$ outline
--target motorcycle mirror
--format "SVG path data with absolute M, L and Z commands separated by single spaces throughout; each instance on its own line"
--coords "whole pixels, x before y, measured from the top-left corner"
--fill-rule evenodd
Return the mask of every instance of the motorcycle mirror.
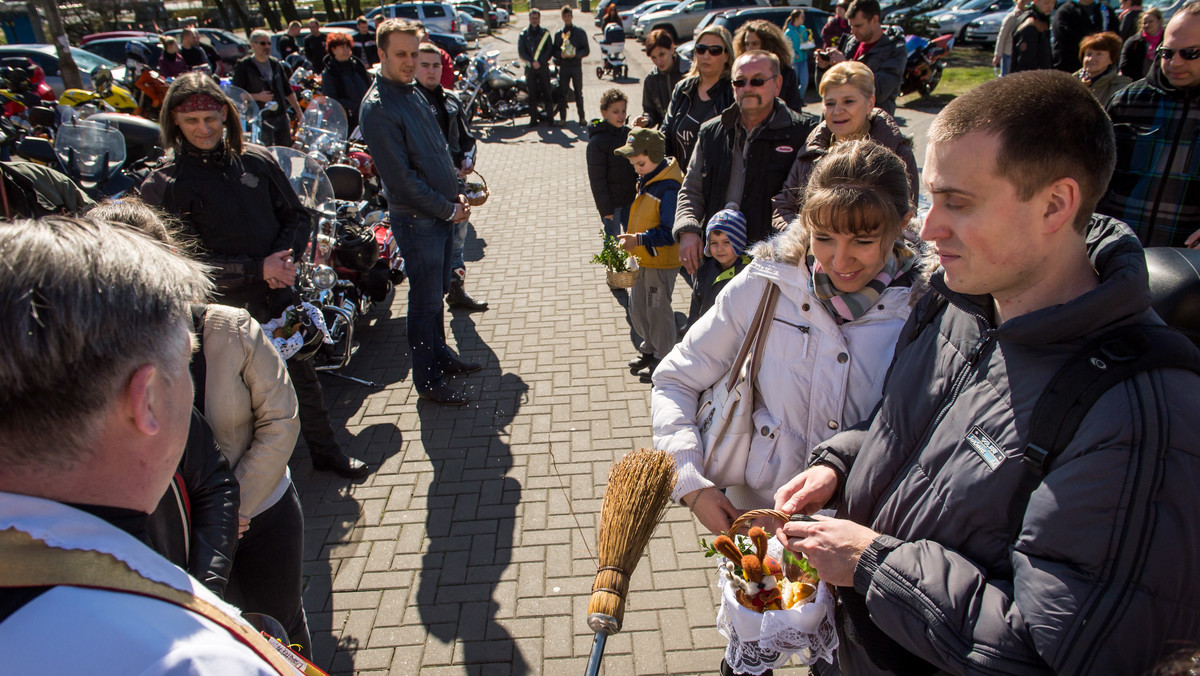
M 278 109 L 278 102 L 272 101 L 265 104 L 263 108 L 264 113 L 273 111 Z

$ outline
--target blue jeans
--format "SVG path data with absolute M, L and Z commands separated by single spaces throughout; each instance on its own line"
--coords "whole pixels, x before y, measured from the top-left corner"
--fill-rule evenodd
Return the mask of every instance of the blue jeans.
M 798 60 L 793 63 L 794 68 L 798 83 L 798 88 L 802 97 L 806 94 L 809 83 L 809 71 L 807 59 L 802 61 Z
M 614 237 L 625 232 L 628 223 L 629 211 L 629 207 L 615 207 L 612 219 L 601 218 L 605 235 Z
M 427 392 L 439 383 L 442 375 L 438 364 L 454 357 L 445 343 L 444 310 L 443 297 L 448 290 L 451 277 L 451 263 L 453 224 L 449 221 L 392 214 L 391 218 L 392 230 L 404 259 L 409 288 L 407 322 L 407 332 L 411 355 L 413 382 L 418 392 Z
M 453 224 L 452 241 L 450 264 L 451 270 L 461 269 L 465 269 L 464 254 L 465 238 L 466 238 L 469 221 L 465 220 L 458 223 Z
M 1005 76 L 1011 73 L 1011 65 L 1012 55 L 1001 55 L 1000 74 L 1001 76 Z

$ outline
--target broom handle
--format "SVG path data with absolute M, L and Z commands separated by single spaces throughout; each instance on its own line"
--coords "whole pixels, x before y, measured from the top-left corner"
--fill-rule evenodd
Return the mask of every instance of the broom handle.
M 602 631 L 598 631 L 595 635 L 593 646 L 586 672 L 586 676 L 598 676 L 603 656 L 608 634 Z

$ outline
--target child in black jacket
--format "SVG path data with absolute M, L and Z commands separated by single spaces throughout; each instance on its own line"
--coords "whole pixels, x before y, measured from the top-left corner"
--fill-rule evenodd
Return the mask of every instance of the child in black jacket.
M 587 151 L 588 175 L 594 199 L 601 216 L 605 235 L 614 237 L 624 232 L 628 221 L 629 209 L 636 195 L 637 176 L 628 160 L 613 154 L 616 149 L 626 144 L 631 129 L 625 125 L 628 97 L 618 89 L 610 89 L 601 96 L 601 119 L 595 120 L 588 126 L 589 136 Z
M 729 207 L 734 205 L 729 206 L 713 215 L 706 228 L 705 260 L 695 274 L 693 282 L 693 291 L 687 326 L 691 326 L 713 305 L 721 289 L 751 261 L 750 256 L 744 253 L 746 246 L 746 220 L 743 214 Z

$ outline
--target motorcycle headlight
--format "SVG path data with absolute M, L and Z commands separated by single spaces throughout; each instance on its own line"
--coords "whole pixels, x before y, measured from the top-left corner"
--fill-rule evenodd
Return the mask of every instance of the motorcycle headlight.
M 337 274 L 332 267 L 325 265 L 319 265 L 313 270 L 312 277 L 313 286 L 322 291 L 330 290 L 336 283 L 338 279 Z

